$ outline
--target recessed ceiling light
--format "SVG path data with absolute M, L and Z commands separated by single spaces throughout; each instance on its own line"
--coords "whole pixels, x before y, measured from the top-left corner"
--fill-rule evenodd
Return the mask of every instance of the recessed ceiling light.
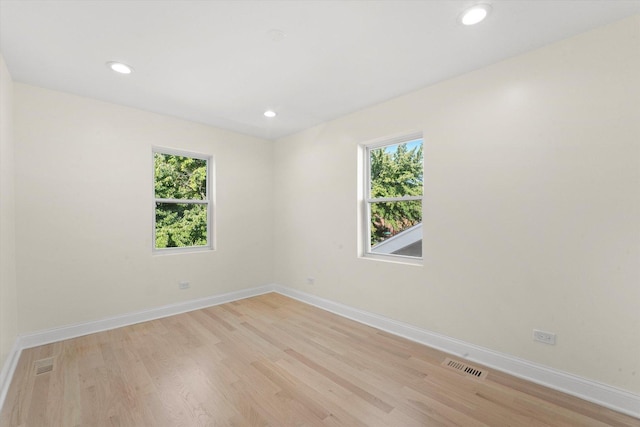
M 488 4 L 478 4 L 467 9 L 460 17 L 460 22 L 464 25 L 474 25 L 484 20 L 490 12 L 491 8 Z
M 268 110 L 264 112 L 264 116 L 270 118 L 272 118 L 276 116 L 277 115 L 275 111 L 269 110 Z
M 124 74 L 131 74 L 133 70 L 133 68 L 123 63 L 117 62 L 107 62 L 107 66 L 112 70 L 119 73 Z

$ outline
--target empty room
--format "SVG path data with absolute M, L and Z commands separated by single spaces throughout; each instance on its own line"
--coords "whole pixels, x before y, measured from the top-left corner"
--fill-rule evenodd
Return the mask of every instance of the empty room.
M 640 426 L 640 0 L 335 1 L 47 0 L 0 0 L 0 426 Z

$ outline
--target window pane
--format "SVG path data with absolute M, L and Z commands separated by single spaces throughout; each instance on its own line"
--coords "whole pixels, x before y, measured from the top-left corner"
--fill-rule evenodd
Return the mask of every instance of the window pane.
M 155 198 L 178 199 L 206 200 L 207 196 L 207 161 L 202 159 L 159 153 L 154 153 L 154 160 L 155 166 L 154 170 L 155 190 Z
M 390 254 L 422 257 L 422 201 L 417 201 L 406 201 L 375 203 L 370 203 L 371 231 L 371 252 L 379 254 Z
M 419 196 L 423 195 L 423 146 L 421 138 L 404 143 L 386 146 L 370 150 L 370 165 L 371 179 L 370 198 L 386 197 Z
M 207 204 L 185 204 L 163 203 L 156 203 L 155 216 L 156 214 L 156 248 L 187 247 L 207 245 Z

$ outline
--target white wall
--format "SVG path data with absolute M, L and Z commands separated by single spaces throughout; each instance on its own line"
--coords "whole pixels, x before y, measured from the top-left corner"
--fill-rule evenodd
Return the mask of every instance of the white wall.
M 12 109 L 13 82 L 2 56 L 0 54 L 0 372 L 4 366 L 7 356 L 13 345 L 17 334 L 16 262 L 15 249 L 14 176 L 14 153 Z
M 640 20 L 637 16 L 381 104 L 277 141 L 275 151 L 276 279 L 278 283 L 492 349 L 636 393 L 640 392 Z M 422 129 L 425 141 L 424 266 L 412 266 L 357 258 L 357 144 Z M 557 345 L 550 346 L 532 341 L 532 328 L 558 333 Z M 306 276 L 316 277 L 316 285 L 306 285 Z
M 112 316 L 173 303 L 271 283 L 273 279 L 272 143 L 199 124 L 58 92 L 16 83 L 14 104 L 16 155 L 16 226 L 19 332 L 24 333 Z M 216 163 L 217 221 L 217 251 L 152 256 L 152 145 L 212 154 Z M 191 289 L 184 291 L 177 289 L 180 280 L 190 280 Z

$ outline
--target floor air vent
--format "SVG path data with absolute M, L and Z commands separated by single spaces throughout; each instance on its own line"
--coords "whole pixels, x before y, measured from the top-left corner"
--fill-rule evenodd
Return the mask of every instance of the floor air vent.
M 44 359 L 38 360 L 34 362 L 35 370 L 35 375 L 40 375 L 45 373 L 50 372 L 53 370 L 54 360 L 53 358 L 48 358 Z
M 474 367 L 463 362 L 451 359 L 450 358 L 446 358 L 442 365 L 452 370 L 454 370 L 464 374 L 470 376 L 480 379 L 484 379 L 488 375 L 487 371 Z

